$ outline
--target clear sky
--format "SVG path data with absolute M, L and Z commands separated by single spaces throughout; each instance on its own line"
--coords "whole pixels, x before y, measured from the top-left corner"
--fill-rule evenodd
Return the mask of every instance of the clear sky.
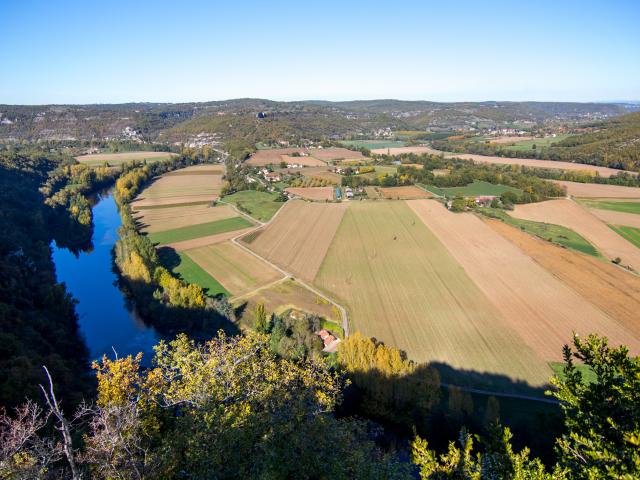
M 332 1 L 200 1 L 188 0 L 158 1 L 134 0 L 128 1 L 0 0 L 0 103 L 20 104 L 61 103 L 109 103 L 135 101 L 202 101 L 256 96 L 278 100 L 322 99 L 333 100 L 387 98 L 445 101 L 516 100 L 590 101 L 640 99 L 640 0 L 441 1 L 386 1 L 382 2 Z

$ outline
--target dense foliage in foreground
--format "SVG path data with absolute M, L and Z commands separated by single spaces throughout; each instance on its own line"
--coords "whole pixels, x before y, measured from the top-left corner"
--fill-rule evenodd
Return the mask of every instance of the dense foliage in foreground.
M 380 431 L 365 422 L 348 418 L 338 419 L 332 413 L 341 400 L 344 379 L 329 370 L 323 361 L 281 359 L 271 352 L 267 335 L 249 333 L 245 336 L 227 337 L 222 334 L 198 346 L 185 336 L 157 346 L 152 369 L 140 370 L 140 356 L 95 362 L 98 380 L 97 403 L 82 405 L 73 417 L 65 416 L 52 390 L 44 389 L 48 406 L 45 411 L 29 402 L 12 415 L 0 417 L 0 474 L 5 478 L 54 478 L 61 476 L 113 479 L 172 478 L 258 478 L 411 479 L 416 473 L 423 479 L 635 479 L 640 473 L 640 360 L 629 357 L 626 347 L 610 348 L 605 339 L 593 336 L 584 341 L 574 338 L 574 350 L 566 346 L 563 378 L 554 377 L 554 396 L 561 401 L 568 433 L 557 441 L 559 460 L 549 472 L 538 459 L 531 458 L 527 449 L 515 453 L 510 442 L 510 431 L 495 424 L 485 438 L 479 439 L 462 429 L 458 444 L 452 442 L 442 456 L 431 450 L 425 440 L 417 436 L 411 444 L 411 464 L 379 449 L 375 441 Z M 577 359 L 592 369 L 597 380 L 587 384 L 573 362 Z M 46 435 L 46 426 L 54 423 L 62 434 L 58 443 Z M 361 359 L 353 364 L 375 364 L 377 359 Z M 473 447 L 480 440 L 481 449 Z

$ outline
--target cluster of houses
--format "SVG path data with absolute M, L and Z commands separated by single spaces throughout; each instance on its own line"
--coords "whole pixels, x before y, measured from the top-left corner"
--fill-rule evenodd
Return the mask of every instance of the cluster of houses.
M 332 353 L 336 351 L 337 347 L 341 340 L 333 335 L 332 336 L 331 332 L 325 329 L 322 329 L 316 333 L 322 341 L 324 346 L 323 352 Z
M 272 183 L 281 181 L 281 176 L 279 173 L 275 172 L 270 172 L 268 169 L 264 168 L 259 171 L 259 175 L 263 176 L 266 181 Z

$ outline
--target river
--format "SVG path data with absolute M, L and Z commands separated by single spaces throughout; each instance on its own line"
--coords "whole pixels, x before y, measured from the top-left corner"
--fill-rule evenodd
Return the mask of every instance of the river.
M 79 253 L 77 257 L 70 251 L 52 244 L 53 256 L 58 281 L 66 284 L 68 290 L 78 302 L 76 308 L 79 318 L 80 329 L 90 351 L 92 360 L 100 358 L 105 354 L 111 358 L 115 357 L 114 350 L 120 357 L 140 352 L 144 354 L 143 364 L 148 364 L 152 351 L 152 347 L 159 341 L 159 336 L 152 327 L 146 326 L 137 315 L 116 284 L 117 277 L 112 269 L 112 249 L 118 237 L 118 231 L 121 221 L 114 198 L 110 193 L 98 194 L 93 210 L 94 226 L 92 250 Z

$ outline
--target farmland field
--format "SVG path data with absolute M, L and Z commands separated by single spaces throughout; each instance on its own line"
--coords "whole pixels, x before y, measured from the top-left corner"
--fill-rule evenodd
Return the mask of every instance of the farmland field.
M 295 281 L 290 279 L 286 279 L 281 282 L 271 285 L 266 288 L 257 290 L 247 295 L 234 298 L 233 302 L 236 307 L 245 304 L 244 315 L 249 314 L 253 311 L 258 303 L 264 304 L 266 311 L 275 313 L 279 315 L 292 308 L 319 315 L 325 318 L 334 324 L 339 324 L 341 320 L 339 312 L 329 303 L 325 301 L 306 288 Z
M 589 296 L 582 296 L 558 279 L 472 213 L 452 213 L 435 201 L 419 200 L 408 202 L 410 206 L 460 264 L 473 281 L 501 313 L 511 328 L 518 332 L 524 342 L 545 361 L 562 360 L 562 347 L 575 331 L 584 335 L 594 332 L 607 335 L 612 342 L 629 344 L 630 330 L 621 326 L 589 301 Z M 599 281 L 598 277 L 594 275 L 593 281 Z
M 389 199 L 409 199 L 430 198 L 434 196 L 431 193 L 421 188 L 414 186 L 400 186 L 398 187 L 386 187 L 378 189 L 384 198 Z
M 300 148 L 287 148 L 283 149 L 258 150 L 245 162 L 249 165 L 256 166 L 262 166 L 271 164 L 276 165 L 283 161 L 290 163 L 295 163 L 310 166 L 322 166 L 326 165 L 328 161 L 332 161 L 346 159 L 364 159 L 365 157 L 359 152 L 350 150 L 343 148 L 310 149 Z M 306 154 L 305 156 L 293 157 L 290 155 L 297 152 Z
M 112 153 L 105 153 L 85 155 L 74 157 L 81 163 L 90 166 L 103 166 L 106 161 L 112 167 L 120 166 L 125 163 L 135 161 L 146 161 L 149 163 L 165 160 L 177 155 L 169 152 L 137 151 L 134 152 Z
M 530 137 L 526 139 L 517 139 L 514 141 L 514 145 L 505 145 L 504 148 L 510 150 L 515 151 L 532 150 L 533 145 L 536 145 L 536 148 L 547 147 L 553 144 L 561 141 L 571 136 L 572 135 L 566 134 L 562 134 L 555 137 L 534 138 Z M 496 142 L 497 143 L 505 143 L 503 142 Z
M 248 190 L 238 192 L 224 197 L 222 201 L 236 205 L 239 208 L 246 210 L 249 215 L 260 221 L 265 222 L 271 219 L 276 212 L 285 204 L 277 201 L 278 195 L 273 193 Z
M 347 204 L 333 203 L 313 203 L 297 200 L 293 200 L 288 202 L 278 215 L 247 247 L 279 266 L 310 282 L 315 276 L 344 214 Z
M 631 332 L 629 339 L 623 339 L 623 343 L 629 344 L 635 353 L 640 353 L 640 324 L 637 320 L 638 311 L 640 311 L 640 276 L 630 275 L 622 269 L 612 264 L 556 246 L 551 243 L 541 240 L 503 222 L 488 219 L 484 221 L 494 230 L 511 242 L 540 265 L 587 300 Z
M 149 234 L 149 239 L 153 242 L 161 245 L 184 241 L 206 236 L 242 229 L 253 225 L 243 217 L 232 217 L 205 223 L 192 225 L 185 227 L 157 232 Z
M 548 381 L 549 367 L 527 346 L 434 235 L 416 216 L 405 202 L 351 202 L 314 283 L 349 307 L 354 329 L 406 351 L 409 357 L 419 362 L 428 361 L 443 362 L 455 368 L 462 368 L 485 372 L 500 373 L 538 385 Z
M 508 224 L 537 237 L 564 247 L 599 258 L 602 256 L 594 246 L 583 237 L 567 227 L 548 223 L 515 218 L 500 209 L 480 208 L 478 211 L 490 218 L 499 219 Z
M 402 141 L 378 140 L 345 140 L 339 142 L 350 147 L 361 148 L 366 148 L 370 150 L 377 149 L 393 148 L 398 147 L 403 147 L 406 143 Z
M 428 146 L 405 146 L 407 147 L 384 148 L 373 149 L 370 151 L 374 154 L 383 155 L 391 154 L 389 155 L 397 155 L 405 153 L 409 153 L 422 154 L 424 153 L 438 155 L 442 154 L 443 152 L 434 149 Z
M 426 189 L 440 196 L 446 196 L 453 197 L 459 194 L 465 196 L 499 196 L 508 191 L 509 191 L 519 195 L 523 192 L 516 188 L 503 185 L 497 185 L 482 181 L 477 180 L 472 183 L 463 187 L 457 187 L 441 188 L 430 185 L 425 185 Z
M 261 286 L 272 282 L 282 277 L 281 273 L 256 257 L 230 242 L 224 242 L 188 250 L 186 253 L 194 262 L 220 282 L 225 289 L 233 295 L 243 295 Z
M 607 199 L 618 198 L 640 199 L 640 188 L 624 186 L 601 184 L 582 183 L 565 181 L 553 181 L 567 187 L 567 194 L 575 197 L 588 198 L 603 198 Z
M 221 189 L 223 169 L 216 164 L 189 167 L 171 172 L 157 178 L 137 196 L 131 205 L 134 210 L 143 207 L 179 205 L 187 203 L 213 202 L 217 197 Z
M 632 266 L 635 270 L 640 271 L 640 250 L 610 229 L 607 225 L 592 214 L 584 207 L 570 200 L 553 200 L 533 204 L 517 205 L 511 215 L 517 218 L 542 222 L 546 222 L 564 226 L 571 229 L 589 241 L 597 248 L 610 260 L 620 258 L 623 265 Z
M 635 246 L 640 249 L 640 228 L 629 226 L 619 226 L 609 225 L 613 230 L 628 241 Z
M 615 225 L 623 225 L 638 228 L 640 228 L 640 214 L 632 213 L 628 213 L 610 210 L 590 209 L 590 212 L 605 223 Z
M 233 209 L 225 205 L 221 205 L 214 207 L 207 204 L 203 205 L 179 206 L 171 206 L 163 208 L 145 209 L 134 211 L 133 215 L 139 229 L 144 232 L 148 233 L 152 233 L 179 228 L 196 224 L 205 223 L 235 216 L 237 215 Z
M 635 201 L 631 202 L 625 201 L 599 200 L 592 200 L 582 199 L 577 202 L 592 209 L 607 210 L 632 214 L 640 214 L 640 201 Z
M 311 200 L 321 201 L 326 200 L 334 200 L 334 187 L 309 187 L 297 188 L 291 187 L 286 189 L 286 191 L 294 195 Z
M 229 295 L 229 292 L 214 278 L 197 264 L 184 252 L 176 252 L 179 264 L 170 266 L 171 271 L 184 281 L 198 285 L 204 290 L 206 294 L 210 296 L 223 295 Z M 161 259 L 168 255 L 163 255 L 162 248 L 159 253 Z

